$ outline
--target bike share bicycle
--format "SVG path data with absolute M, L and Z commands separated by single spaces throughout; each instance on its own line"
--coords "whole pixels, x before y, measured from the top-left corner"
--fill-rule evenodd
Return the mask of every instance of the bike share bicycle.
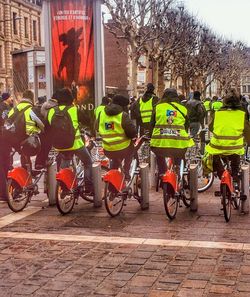
M 149 205 L 148 202 L 149 192 L 148 171 L 143 171 L 149 166 L 142 164 L 140 168 L 137 153 L 143 142 L 148 140 L 148 137 L 142 135 L 135 144 L 135 148 L 134 157 L 131 164 L 130 176 L 132 176 L 126 185 L 125 180 L 125 176 L 121 170 L 113 169 L 109 170 L 103 177 L 105 184 L 104 196 L 105 206 L 108 213 L 112 218 L 120 214 L 127 200 L 133 197 L 138 201 L 140 205 L 142 210 L 148 209 Z
M 221 157 L 222 162 L 223 160 L 224 169 L 225 169 L 222 175 L 220 183 L 220 191 L 215 192 L 215 196 L 217 196 L 221 197 L 221 201 L 224 217 L 226 222 L 229 222 L 231 217 L 232 212 L 232 206 L 234 207 L 233 208 L 239 211 L 239 213 L 244 213 L 242 205 L 242 202 L 246 200 L 247 196 L 243 194 L 242 173 L 241 169 L 239 173 L 239 178 L 240 182 L 237 184 L 233 182 L 232 173 L 231 164 L 227 157 L 225 156 L 226 157 Z M 241 161 L 241 165 L 245 162 Z
M 189 169 L 185 168 L 184 163 L 182 159 L 179 166 L 174 165 L 174 164 L 171 158 L 166 158 L 167 166 L 167 170 L 165 174 L 161 177 L 163 192 L 164 207 L 166 212 L 167 217 L 172 221 L 176 216 L 178 208 L 182 205 L 180 203 L 182 200 L 186 207 L 190 207 L 191 203 L 191 197 L 190 193 L 195 190 L 193 185 L 189 183 Z
M 39 194 L 39 183 L 44 176 L 44 193 L 48 194 L 47 183 L 48 185 L 48 170 L 49 166 L 53 164 L 56 158 L 56 154 L 52 151 L 49 155 L 46 168 L 39 170 L 32 170 L 30 160 L 28 156 L 23 156 L 26 162 L 25 167 L 27 168 L 21 167 L 23 166 L 16 167 L 9 171 L 7 180 L 8 186 L 8 200 L 7 202 L 10 209 L 14 212 L 18 212 L 23 210 L 31 200 L 32 197 Z M 13 151 L 12 156 L 16 153 Z
M 72 154 L 66 156 L 62 153 L 60 153 L 62 157 L 67 164 L 66 168 L 60 169 L 56 176 L 57 185 L 56 186 L 56 205 L 60 213 L 64 215 L 70 213 L 74 207 L 78 202 L 79 197 L 81 197 L 85 200 L 93 203 L 100 200 L 98 191 L 94 188 L 94 193 L 89 193 L 85 188 L 84 170 L 82 162 Z M 95 144 L 93 140 L 89 139 L 87 146 L 90 151 Z M 98 180 L 98 184 L 101 184 L 101 177 L 99 182 Z M 107 170 L 106 166 L 104 170 Z

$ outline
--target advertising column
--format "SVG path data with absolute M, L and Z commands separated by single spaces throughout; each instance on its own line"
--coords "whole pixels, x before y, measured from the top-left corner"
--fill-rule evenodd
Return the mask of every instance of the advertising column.
M 94 71 L 95 67 L 94 62 L 94 41 L 93 18 L 93 0 L 52 0 L 50 4 L 51 41 L 51 53 L 52 69 L 53 91 L 63 87 L 67 87 L 71 89 L 76 102 L 83 105 L 89 110 L 93 109 L 94 105 L 95 91 Z

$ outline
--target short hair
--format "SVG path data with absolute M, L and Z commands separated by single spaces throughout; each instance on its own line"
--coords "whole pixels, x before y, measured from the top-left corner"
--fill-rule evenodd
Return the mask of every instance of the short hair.
M 56 98 L 58 102 L 59 105 L 69 105 L 73 104 L 74 99 L 72 94 L 71 90 L 67 88 L 63 88 L 63 89 L 58 90 L 57 94 L 57 98 Z
M 237 89 L 230 89 L 226 91 L 226 94 L 224 98 L 223 97 L 223 102 L 225 106 L 234 107 L 236 107 L 240 105 L 240 94 L 235 90 Z
M 25 90 L 23 93 L 23 97 L 24 99 L 28 99 L 32 101 L 34 104 L 34 93 L 30 90 Z
M 109 104 L 111 100 L 110 99 L 108 96 L 104 96 L 102 99 L 102 104 L 107 105 Z

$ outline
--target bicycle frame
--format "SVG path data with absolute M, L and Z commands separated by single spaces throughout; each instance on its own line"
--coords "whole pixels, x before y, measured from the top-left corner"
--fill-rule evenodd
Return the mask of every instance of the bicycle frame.
M 170 165 L 168 165 L 169 167 L 166 172 L 162 178 L 163 183 L 167 183 L 171 185 L 172 188 L 174 193 L 179 192 L 182 185 L 183 176 L 184 170 L 184 162 L 185 161 L 181 160 L 180 169 L 180 178 L 178 181 L 178 175 L 174 172 L 173 168 L 173 164 L 171 158 L 166 158 L 166 162 Z
M 233 183 L 232 181 L 232 177 L 229 171 L 229 170 L 226 169 L 223 173 L 221 180 L 220 186 L 222 189 L 222 185 L 225 184 L 232 194 L 234 191 Z

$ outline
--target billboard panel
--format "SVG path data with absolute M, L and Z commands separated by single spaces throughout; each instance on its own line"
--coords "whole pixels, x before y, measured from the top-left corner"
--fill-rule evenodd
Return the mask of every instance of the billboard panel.
M 51 47 L 52 64 L 53 90 L 55 90 L 64 87 L 68 87 L 72 89 L 75 98 L 77 102 L 86 106 L 91 109 L 92 103 L 94 107 L 94 90 L 95 86 L 94 77 L 94 41 L 93 18 L 93 0 L 54 0 L 50 2 L 51 30 L 52 49 Z

